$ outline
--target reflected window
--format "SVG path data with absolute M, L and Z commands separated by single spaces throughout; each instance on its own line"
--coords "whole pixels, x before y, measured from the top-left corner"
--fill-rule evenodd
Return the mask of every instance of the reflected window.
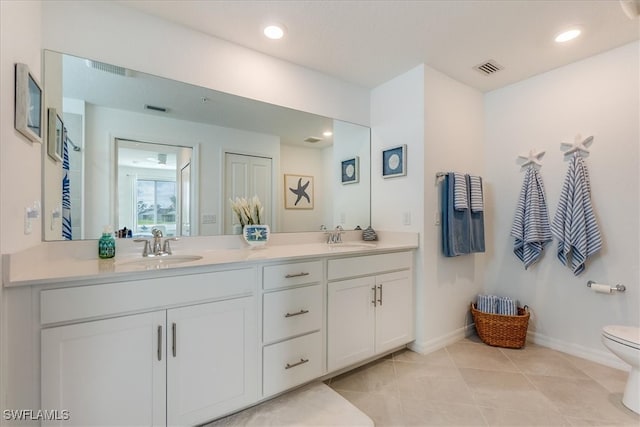
M 165 236 L 175 236 L 176 232 L 176 205 L 177 197 L 175 181 L 140 179 L 136 181 L 136 229 L 139 234 L 150 233 L 152 228 L 157 228 L 161 230 Z

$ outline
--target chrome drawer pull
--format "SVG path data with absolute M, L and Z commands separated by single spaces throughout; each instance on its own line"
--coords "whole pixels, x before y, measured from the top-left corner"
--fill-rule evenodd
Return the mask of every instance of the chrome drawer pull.
M 174 359 L 176 356 L 176 349 L 177 345 L 176 336 L 176 323 L 172 323 L 172 352 Z
M 287 370 L 301 365 L 309 362 L 309 359 L 305 359 L 301 358 L 300 361 L 292 364 L 287 363 L 285 367 L 285 370 Z
M 309 310 L 305 310 L 303 309 L 298 312 L 292 313 L 286 313 L 284 317 L 287 318 L 292 317 L 309 313 Z
M 302 273 L 294 274 L 288 274 L 284 277 L 287 278 L 293 278 L 307 276 L 311 274 L 308 272 L 300 272 Z
M 382 305 L 382 295 L 383 289 L 382 284 L 378 286 L 378 288 L 380 292 L 378 302 L 381 307 Z
M 157 349 L 157 357 L 158 361 L 161 361 L 162 359 L 162 326 L 158 326 L 157 331 L 158 346 Z
M 371 302 L 374 306 L 375 308 L 376 306 L 377 290 L 376 286 L 374 286 L 370 289 L 373 291 L 373 300 Z

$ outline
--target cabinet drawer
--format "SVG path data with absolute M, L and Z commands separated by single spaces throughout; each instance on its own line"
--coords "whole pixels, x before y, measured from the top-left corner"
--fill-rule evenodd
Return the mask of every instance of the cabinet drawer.
M 88 318 L 94 318 L 157 308 L 158 307 L 250 295 L 254 293 L 257 285 L 255 268 L 242 269 L 169 277 L 162 277 L 124 282 L 48 290 L 42 291 L 40 295 L 42 324 L 72 321 Z
M 263 272 L 263 285 L 264 289 L 274 289 L 303 284 L 318 282 L 322 280 L 322 261 L 314 261 L 298 263 L 293 263 L 269 266 L 265 266 Z
M 263 342 L 267 343 L 321 329 L 323 300 L 322 295 L 322 286 L 316 285 L 268 293 L 263 295 Z
M 412 264 L 413 252 L 398 252 L 393 253 L 362 256 L 329 260 L 328 263 L 328 280 L 334 280 L 343 278 L 377 274 L 385 272 L 412 268 Z
M 263 360 L 263 395 L 268 396 L 306 382 L 322 375 L 322 337 L 320 331 L 311 334 L 268 346 L 264 347 Z

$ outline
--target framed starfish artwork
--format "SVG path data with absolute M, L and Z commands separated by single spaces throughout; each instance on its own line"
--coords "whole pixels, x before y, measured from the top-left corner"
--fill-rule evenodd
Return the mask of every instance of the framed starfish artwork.
M 285 174 L 284 177 L 284 193 L 285 209 L 314 209 L 313 178 L 312 176 Z

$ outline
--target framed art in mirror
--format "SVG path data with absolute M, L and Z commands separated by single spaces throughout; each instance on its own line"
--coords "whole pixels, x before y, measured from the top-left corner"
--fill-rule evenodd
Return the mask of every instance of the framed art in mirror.
M 285 194 L 285 209 L 314 209 L 313 177 L 309 176 L 289 174 L 284 174 Z
M 382 172 L 383 178 L 387 178 L 403 176 L 407 175 L 406 165 L 407 159 L 406 157 L 407 145 L 402 145 L 388 149 L 382 150 L 382 161 L 383 159 Z
M 42 141 L 42 89 L 36 78 L 32 75 L 26 64 L 15 63 L 15 112 L 14 127 L 21 133 L 31 141 L 41 143 Z
M 62 161 L 63 151 L 63 135 L 64 125 L 62 120 L 57 113 L 55 108 L 48 108 L 48 121 L 47 150 L 48 155 L 54 160 L 60 162 Z
M 341 184 L 351 184 L 359 182 L 359 157 L 355 155 L 355 157 L 341 161 Z

